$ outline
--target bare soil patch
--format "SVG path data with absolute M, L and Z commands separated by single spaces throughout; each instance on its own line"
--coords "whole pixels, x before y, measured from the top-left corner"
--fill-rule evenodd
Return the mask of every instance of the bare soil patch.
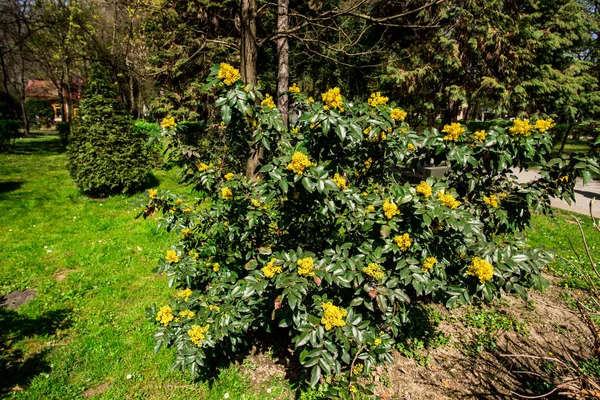
M 24 304 L 34 299 L 36 295 L 36 291 L 32 289 L 27 289 L 23 291 L 16 291 L 12 292 L 0 297 L 0 307 L 4 307 L 10 309 L 16 309 L 20 307 Z

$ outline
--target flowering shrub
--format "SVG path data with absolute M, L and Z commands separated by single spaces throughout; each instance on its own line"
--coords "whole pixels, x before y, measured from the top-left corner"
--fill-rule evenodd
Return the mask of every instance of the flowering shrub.
M 226 130 L 226 152 L 198 158 L 198 153 L 180 148 L 173 132 L 172 151 L 184 164 L 184 180 L 207 194 L 200 204 L 189 204 L 167 192 L 150 194 L 145 216 L 158 208 L 163 211 L 167 228 L 180 232 L 180 240 L 166 251 L 157 268 L 179 291 L 169 304 L 149 310 L 149 317 L 157 322 L 157 349 L 164 345 L 177 348 L 176 367 L 190 370 L 193 375 L 220 352 L 234 352 L 247 341 L 247 332 L 277 326 L 288 329 L 298 360 L 310 371 L 310 383 L 317 384 L 321 378 L 348 373 L 350 391 L 356 390 L 357 371 L 367 373 L 374 364 L 391 361 L 391 351 L 407 321 L 410 302 L 425 296 L 450 306 L 492 299 L 503 291 L 526 295 L 523 285 L 545 286 L 541 271 L 551 259 L 545 252 L 527 247 L 520 231 L 529 224 L 530 208 L 549 211 L 549 195 L 572 198 L 574 177 L 598 170 L 594 160 L 554 159 L 546 163 L 552 140 L 535 125 L 528 128 L 516 121 L 517 129 L 494 128 L 486 132 L 471 133 L 457 123 L 445 127 L 442 133 L 433 128 L 417 134 L 405 121 L 406 112 L 378 92 L 366 104 L 348 105 L 337 87 L 328 91 L 315 103 L 295 85 L 290 90 L 300 116 L 287 130 L 269 98 L 254 88 L 244 87 L 230 65 L 215 65 L 205 89 L 214 92 L 225 129 L 218 120 L 208 126 Z M 268 149 L 257 179 L 246 179 L 240 160 L 249 150 L 234 147 L 240 141 Z M 411 182 L 407 173 L 430 161 L 452 168 L 444 178 Z M 535 162 L 546 166 L 539 181 L 520 185 L 512 175 L 512 169 Z

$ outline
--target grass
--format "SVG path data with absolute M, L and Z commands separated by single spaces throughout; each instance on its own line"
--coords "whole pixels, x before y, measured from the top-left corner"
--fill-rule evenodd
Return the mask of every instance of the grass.
M 9 154 L 0 154 L 0 281 L 0 295 L 31 288 L 38 292 L 35 299 L 16 310 L 0 309 L 0 395 L 21 399 L 52 399 L 75 398 L 96 393 L 107 398 L 222 399 L 227 392 L 232 399 L 254 399 L 277 398 L 290 390 L 287 382 L 271 380 L 262 387 L 254 387 L 240 367 L 233 365 L 222 369 L 214 380 L 191 383 L 187 374 L 169 370 L 174 359 L 173 352 L 163 350 L 157 355 L 153 354 L 153 325 L 145 319 L 145 307 L 167 301 L 171 292 L 165 279 L 151 272 L 158 258 L 175 239 L 171 233 L 156 230 L 158 216 L 148 220 L 134 219 L 145 197 L 141 194 L 130 196 L 121 195 L 99 200 L 89 199 L 77 190 L 65 167 L 66 155 L 57 135 L 40 134 L 19 141 Z M 155 171 L 153 181 L 159 189 L 177 189 L 177 171 Z

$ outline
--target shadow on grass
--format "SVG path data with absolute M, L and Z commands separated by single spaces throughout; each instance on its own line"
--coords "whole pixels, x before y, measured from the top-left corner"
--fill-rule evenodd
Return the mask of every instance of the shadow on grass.
M 13 390 L 19 390 L 28 384 L 37 375 L 50 372 L 50 367 L 46 359 L 49 350 L 45 349 L 35 352 L 25 352 L 18 346 L 21 340 L 38 335 L 45 336 L 54 334 L 60 329 L 67 329 L 70 325 L 69 317 L 70 310 L 53 310 L 34 318 L 27 317 L 17 311 L 1 307 L 0 312 L 0 398 L 6 395 Z
M 0 195 L 3 194 L 11 192 L 20 189 L 23 183 L 22 181 L 9 181 L 5 182 L 0 182 Z
M 62 154 L 66 152 L 66 148 L 62 143 L 58 136 L 39 135 L 34 137 L 32 136 L 23 140 L 17 140 L 14 146 L 9 149 L 8 153 L 18 155 L 28 155 L 49 156 Z

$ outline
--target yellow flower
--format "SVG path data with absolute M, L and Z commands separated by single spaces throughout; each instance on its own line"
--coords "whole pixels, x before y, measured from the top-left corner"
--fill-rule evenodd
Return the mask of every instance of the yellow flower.
M 360 363 L 359 363 L 355 365 L 352 371 L 353 373 L 353 375 L 357 375 L 363 372 L 364 368 L 364 365 Z
M 266 106 L 271 109 L 272 109 L 276 108 L 276 104 L 274 102 L 273 98 L 268 94 L 266 94 L 265 98 L 261 101 L 261 105 Z
M 376 263 L 371 263 L 362 269 L 362 272 L 376 279 L 380 279 L 384 278 L 385 275 L 380 265 Z
M 373 127 L 369 126 L 363 130 L 364 135 L 368 136 L 370 133 L 372 129 L 372 128 Z
M 158 192 L 157 190 L 153 189 L 149 189 L 148 192 L 150 198 L 155 198 Z
M 207 324 L 204 328 L 198 325 L 192 325 L 191 329 L 187 331 L 190 337 L 191 341 L 195 344 L 200 347 L 201 346 L 203 341 L 206 339 L 205 334 L 209 329 L 210 325 Z
M 184 208 L 183 211 L 184 213 L 188 213 L 191 212 L 191 209 L 188 207 Z
M 214 273 L 219 272 L 220 266 L 220 264 L 218 263 L 214 263 L 213 266 L 213 271 L 216 272 Z
M 343 190 L 347 188 L 347 183 L 345 179 L 337 173 L 336 173 L 333 178 L 334 183 L 339 187 L 339 189 Z
M 176 251 L 174 250 L 168 250 L 166 256 L 166 260 L 170 263 L 177 263 L 179 260 L 179 258 Z
M 185 301 L 187 302 L 189 298 L 192 294 L 193 293 L 190 288 L 185 288 L 187 289 L 178 292 L 177 296 L 181 298 Z
M 483 142 L 486 138 L 487 135 L 486 134 L 485 130 L 479 130 L 481 131 L 476 131 L 474 134 L 476 138 L 479 142 Z
M 497 208 L 499 204 L 498 198 L 496 195 L 495 195 L 488 196 L 484 196 L 484 203 L 494 208 Z
M 530 123 L 529 119 L 525 119 L 523 120 L 519 119 L 515 119 L 513 123 L 513 125 L 509 130 L 513 135 L 520 136 L 529 136 L 531 132 L 530 132 L 533 127 L 530 124 Z
M 308 103 L 312 103 L 311 104 L 315 102 L 314 98 L 311 96 L 309 96 L 307 100 Z
M 383 209 L 385 216 L 389 219 L 393 218 L 394 216 L 399 214 L 400 213 L 398 208 L 395 204 L 391 203 L 389 199 L 386 199 L 383 205 Z
M 425 272 L 433 268 L 433 267 L 437 261 L 434 257 L 427 257 L 422 263 L 422 271 Z
M 297 261 L 297 265 L 299 266 L 298 270 L 298 274 L 304 276 L 314 276 L 314 267 L 312 258 L 308 257 L 301 259 Z
M 342 102 L 342 97 L 340 93 L 340 89 L 337 87 L 328 90 L 326 93 L 322 93 L 322 99 L 324 103 L 323 110 L 337 109 L 341 112 L 345 111 L 344 110 Z M 310 103 L 310 98 L 309 101 Z
M 447 134 L 444 136 L 444 140 L 453 141 L 457 141 L 461 133 L 465 131 L 461 126 L 459 123 L 453 123 L 449 125 L 445 125 L 442 131 L 442 132 Z
M 157 321 L 165 326 L 167 326 L 174 318 L 173 314 L 172 313 L 172 308 L 167 305 L 165 305 L 159 310 L 156 317 L 156 321 Z
M 421 181 L 419 185 L 416 188 L 417 193 L 424 195 L 426 198 L 431 197 L 432 193 L 432 187 L 425 181 Z
M 364 163 L 366 169 L 369 169 L 371 166 L 373 161 L 371 157 L 369 157 Z
M 478 257 L 474 257 L 471 264 L 468 268 L 467 275 L 473 276 L 478 278 L 481 283 L 491 280 L 493 276 L 493 272 L 494 268 L 490 263 L 483 259 Z
M 357 388 L 352 384 L 351 383 L 349 390 L 351 393 L 355 393 L 357 392 Z
M 168 117 L 167 117 L 162 120 L 162 127 L 166 129 L 174 127 L 176 127 L 177 124 L 175 122 L 174 117 L 170 117 L 172 116 Z
M 228 200 L 232 198 L 233 196 L 233 194 L 230 188 L 226 187 L 223 187 L 221 193 L 223 199 Z
M 229 86 L 236 82 L 240 79 L 240 71 L 229 64 L 225 63 L 220 63 L 220 69 L 218 73 L 218 79 L 222 79 L 225 84 Z
M 293 83 L 293 85 L 287 90 L 292 93 L 300 93 L 301 90 L 300 89 L 296 84 L 297 83 Z
M 569 180 L 569 176 L 567 175 L 563 176 L 562 176 L 558 178 L 559 181 L 564 182 L 568 182 Z
M 375 207 L 372 205 L 370 205 L 366 207 L 366 212 L 369 213 L 375 212 Z
M 385 105 L 389 99 L 388 97 L 383 96 L 382 97 L 380 92 L 375 92 L 377 93 L 372 93 L 369 99 L 368 100 L 368 104 L 373 107 L 375 107 L 379 105 Z
M 220 311 L 220 307 L 215 305 L 212 305 L 212 304 L 208 306 L 209 310 L 211 311 L 215 311 L 217 313 L 221 312 Z
M 437 193 L 438 200 L 439 199 L 446 206 L 452 209 L 455 209 L 462 204 L 461 202 L 456 200 L 452 195 L 453 194 L 447 194 L 442 190 Z
M 416 148 L 412 143 L 408 143 L 407 147 L 411 152 L 416 150 Z
M 278 274 L 282 272 L 282 268 L 281 266 L 277 266 L 275 265 L 276 259 L 272 258 L 261 270 L 266 278 L 271 278 Z
M 297 127 L 290 129 L 290 132 L 294 134 L 298 134 L 299 132 L 299 128 Z
M 191 234 L 191 229 L 189 228 L 185 228 L 182 232 L 182 238 L 186 238 L 190 236 Z
M 196 251 L 190 251 L 188 254 L 192 257 L 192 259 L 196 260 L 200 257 L 199 256 Z
M 230 173 L 225 174 L 224 177 L 227 181 L 229 181 L 236 175 L 234 174 L 230 172 Z
M 242 88 L 247 92 L 251 91 L 250 90 L 250 87 L 247 85 L 246 85 Z
M 543 133 L 550 129 L 556 125 L 553 120 L 554 119 L 550 118 L 546 120 L 537 120 L 534 126 L 534 128 Z
M 321 320 L 321 324 L 325 325 L 325 329 L 330 330 L 337 326 L 337 327 L 341 327 L 345 326 L 345 321 L 342 319 L 347 315 L 347 311 L 344 309 L 333 305 L 332 302 L 328 302 L 321 304 L 324 311 L 323 316 Z
M 402 251 L 406 251 L 412 244 L 412 240 L 407 232 L 402 235 L 396 236 L 394 239 L 394 241 L 397 245 Z
M 181 318 L 193 318 L 195 315 L 195 313 L 189 310 L 183 310 L 185 311 L 181 311 L 179 314 Z
M 300 152 L 295 152 L 293 156 L 292 155 L 292 160 L 290 164 L 288 164 L 286 168 L 290 170 L 299 175 L 302 175 L 306 167 L 315 166 L 316 164 L 310 162 L 307 156 Z
M 203 172 L 207 170 L 212 167 L 212 163 L 210 164 L 206 164 L 202 162 L 198 162 L 196 165 L 197 169 L 201 172 Z
M 376 338 L 374 341 L 374 345 L 377 346 L 379 346 L 381 344 L 382 340 L 380 338 Z
M 406 118 L 407 114 L 406 112 L 400 109 L 395 108 L 391 110 L 391 115 L 390 113 L 391 118 L 397 121 L 402 121 Z

